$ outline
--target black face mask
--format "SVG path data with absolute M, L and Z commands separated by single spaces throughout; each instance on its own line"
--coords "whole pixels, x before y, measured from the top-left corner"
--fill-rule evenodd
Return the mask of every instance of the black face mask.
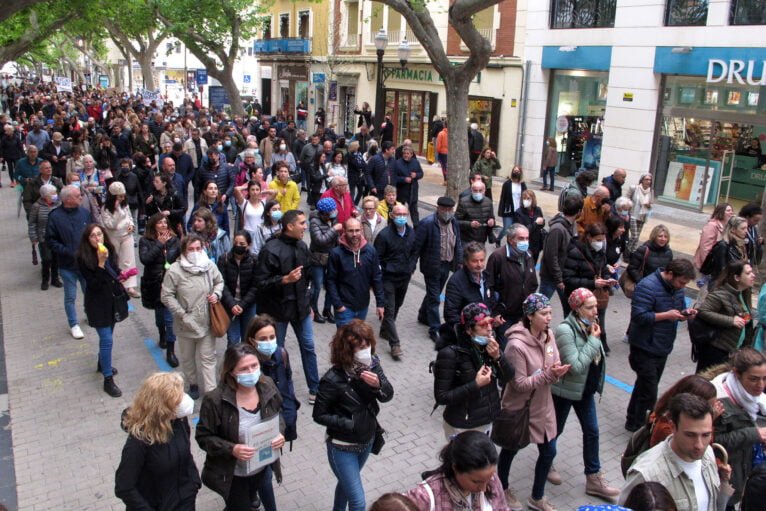
M 237 255 L 242 255 L 246 254 L 248 250 L 248 246 L 233 246 L 232 249 L 233 253 Z

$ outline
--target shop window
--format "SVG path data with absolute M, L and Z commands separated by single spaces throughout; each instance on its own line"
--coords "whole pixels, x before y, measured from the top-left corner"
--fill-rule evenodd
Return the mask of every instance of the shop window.
M 310 32 L 310 11 L 300 11 L 298 14 L 299 23 L 298 21 L 298 37 L 302 39 L 307 39 L 311 37 Z
M 346 29 L 346 44 L 356 44 L 359 31 L 359 3 L 355 1 L 353 2 L 350 1 L 345 3 L 347 13 L 346 20 L 347 24 Z
M 666 8 L 665 26 L 703 26 L 706 24 L 708 9 L 708 0 L 668 0 Z
M 730 9 L 730 25 L 761 25 L 766 24 L 766 0 L 731 0 Z
M 601 145 L 603 134 L 603 121 L 606 107 L 608 72 L 565 71 L 556 70 L 553 75 L 549 105 L 547 136 L 556 140 L 559 157 L 557 172 L 562 176 L 572 176 L 583 170 L 598 170 L 600 166 Z
M 262 25 L 263 39 L 266 40 L 270 40 L 271 38 L 271 17 L 266 17 L 262 18 Z
M 615 18 L 616 0 L 552 0 L 551 7 L 551 17 L 550 24 L 551 28 L 588 28 L 613 27 Z
M 280 14 L 279 19 L 279 28 L 280 38 L 289 38 L 290 16 L 288 12 L 284 14 Z

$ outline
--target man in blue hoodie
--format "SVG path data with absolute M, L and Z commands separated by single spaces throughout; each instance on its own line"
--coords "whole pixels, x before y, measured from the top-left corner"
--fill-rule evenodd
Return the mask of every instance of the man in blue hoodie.
M 369 289 L 372 287 L 376 300 L 376 310 L 378 318 L 382 321 L 384 314 L 384 293 L 382 281 L 382 274 L 377 253 L 374 247 L 366 241 L 362 234 L 362 226 L 359 220 L 352 218 L 345 222 L 343 235 L 339 241 L 339 246 L 332 249 L 329 255 L 326 283 L 327 294 L 335 310 L 336 327 L 340 327 L 354 319 L 366 320 L 370 299 Z
M 76 339 L 83 339 L 84 335 L 79 325 L 75 303 L 77 282 L 79 281 L 83 294 L 85 290 L 85 281 L 78 268 L 75 254 L 79 246 L 82 234 L 88 224 L 93 223 L 92 214 L 87 210 L 80 207 L 82 196 L 79 188 L 70 185 L 63 188 L 61 192 L 61 207 L 53 209 L 49 215 L 45 241 L 53 252 L 57 255 L 59 263 L 59 272 L 64 284 L 64 306 L 71 334 Z

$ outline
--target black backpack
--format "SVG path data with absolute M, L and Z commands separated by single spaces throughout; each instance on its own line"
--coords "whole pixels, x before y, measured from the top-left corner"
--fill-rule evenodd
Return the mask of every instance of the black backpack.
M 654 426 L 654 422 L 645 424 L 633 433 L 621 457 L 621 469 L 624 479 L 630 467 L 634 463 L 638 456 L 649 449 L 649 445 Z
M 716 264 L 716 258 L 715 254 L 720 244 L 726 244 L 726 241 L 721 240 L 715 243 L 707 255 L 700 268 L 700 273 L 704 275 L 711 275 L 714 273 Z

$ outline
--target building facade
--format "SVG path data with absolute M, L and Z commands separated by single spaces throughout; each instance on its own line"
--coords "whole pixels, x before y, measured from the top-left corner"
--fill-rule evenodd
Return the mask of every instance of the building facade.
M 523 123 L 523 165 L 539 169 L 546 137 L 555 139 L 559 156 L 558 175 L 568 177 L 583 169 L 597 169 L 602 178 L 620 167 L 628 171 L 628 184 L 636 183 L 642 173 L 653 173 L 656 196 L 663 202 L 684 208 L 706 211 L 722 200 L 737 203 L 760 201 L 766 181 L 766 161 L 760 145 L 766 143 L 766 74 L 763 69 L 766 61 L 766 14 L 762 0 L 562 0 L 528 1 L 519 4 L 519 30 L 525 31 L 524 57 L 529 61 L 526 112 Z

